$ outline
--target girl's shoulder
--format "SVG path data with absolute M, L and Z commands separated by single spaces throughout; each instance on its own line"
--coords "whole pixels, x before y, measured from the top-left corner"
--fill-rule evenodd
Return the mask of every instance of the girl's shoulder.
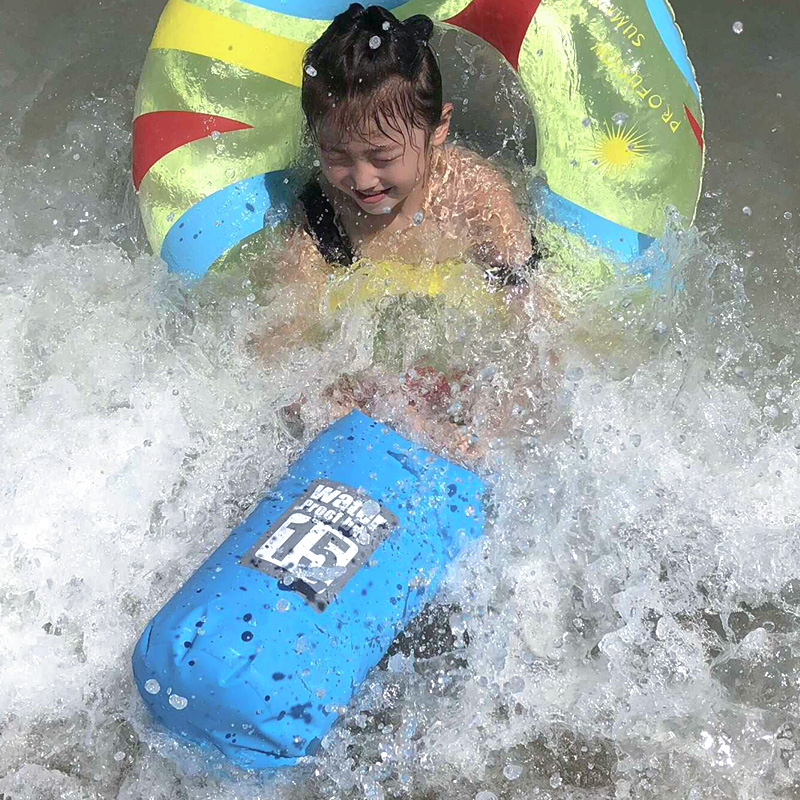
M 482 180 L 489 177 L 499 179 L 505 182 L 506 179 L 501 170 L 494 165 L 491 161 L 477 152 L 461 145 L 450 145 L 441 149 L 441 151 L 446 171 L 450 172 L 452 177 L 459 176 L 467 179 Z
M 511 194 L 510 182 L 503 171 L 482 155 L 461 145 L 450 145 L 440 150 L 437 172 L 439 176 L 440 189 L 446 192 L 451 202 L 456 202 L 460 205 L 471 205 L 478 202 L 488 194 Z

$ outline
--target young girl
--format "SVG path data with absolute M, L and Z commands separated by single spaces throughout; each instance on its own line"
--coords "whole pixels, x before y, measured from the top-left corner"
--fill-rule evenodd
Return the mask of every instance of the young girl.
M 431 283 L 464 292 L 466 283 L 477 284 L 477 291 L 523 285 L 535 258 L 531 229 L 515 204 L 509 184 L 501 174 L 478 155 L 458 146 L 445 146 L 454 109 L 444 102 L 440 69 L 429 43 L 434 23 L 422 14 L 401 22 L 382 7 L 352 4 L 306 52 L 301 103 L 316 150 L 320 173 L 302 190 L 298 227 L 290 238 L 282 267 L 285 284 L 303 288 L 295 305 L 296 317 L 268 333 L 261 344 L 265 352 L 289 344 L 303 332 L 296 322 L 318 309 L 330 275 L 380 267 L 378 283 L 382 291 L 432 293 Z M 440 264 L 479 264 L 471 273 L 442 274 Z M 419 381 L 406 381 L 410 408 L 418 409 L 425 399 L 414 387 Z M 337 391 L 342 404 L 362 405 L 351 386 Z M 358 296 L 369 294 L 363 283 Z M 414 265 L 414 277 L 409 277 L 408 265 Z

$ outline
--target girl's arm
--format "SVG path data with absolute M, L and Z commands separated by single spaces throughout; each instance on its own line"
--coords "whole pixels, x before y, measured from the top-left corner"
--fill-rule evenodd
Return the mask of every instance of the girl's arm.
M 278 304 L 283 313 L 281 317 L 269 325 L 256 341 L 256 345 L 262 356 L 269 358 L 286 349 L 300 344 L 319 319 L 319 307 L 326 280 L 326 266 L 312 238 L 304 228 L 298 227 L 289 238 L 278 258 L 277 271 L 277 290 L 279 294 Z

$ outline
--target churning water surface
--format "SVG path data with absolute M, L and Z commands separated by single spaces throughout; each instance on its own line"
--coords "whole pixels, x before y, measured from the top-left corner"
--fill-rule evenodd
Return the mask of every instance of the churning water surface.
M 304 347 L 264 365 L 253 352 L 250 339 L 283 312 L 278 299 L 233 275 L 189 291 L 145 250 L 129 185 L 130 124 L 135 80 L 163 0 L 4 0 L 0 42 L 0 425 L 2 430 L 0 560 L 0 795 L 7 800 L 338 798 L 800 798 L 800 395 L 797 312 L 800 283 L 800 163 L 794 134 L 800 126 L 800 11 L 795 0 L 674 0 L 705 95 L 709 165 L 695 230 L 672 230 L 665 245 L 675 265 L 671 286 L 660 296 L 643 299 L 621 285 L 601 293 L 558 323 L 530 322 L 528 354 L 489 337 L 476 348 L 483 397 L 500 397 L 512 381 L 531 390 L 518 403 L 518 424 L 488 450 L 496 509 L 494 527 L 475 552 L 456 567 L 435 613 L 369 679 L 316 760 L 273 777 L 239 772 L 174 741 L 153 726 L 132 686 L 128 656 L 147 620 L 240 519 L 332 413 L 323 389 L 340 375 L 370 368 L 370 321 L 356 317 L 318 350 Z M 304 432 L 288 431 L 278 411 L 305 393 Z M 480 415 L 475 430 L 486 442 L 492 438 Z

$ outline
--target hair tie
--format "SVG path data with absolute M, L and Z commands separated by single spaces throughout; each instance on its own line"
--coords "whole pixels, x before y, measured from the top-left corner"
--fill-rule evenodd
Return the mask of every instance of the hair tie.
M 404 26 L 414 37 L 425 45 L 428 44 L 434 29 L 434 25 L 431 19 L 427 15 L 420 14 L 411 17 L 405 21 Z

